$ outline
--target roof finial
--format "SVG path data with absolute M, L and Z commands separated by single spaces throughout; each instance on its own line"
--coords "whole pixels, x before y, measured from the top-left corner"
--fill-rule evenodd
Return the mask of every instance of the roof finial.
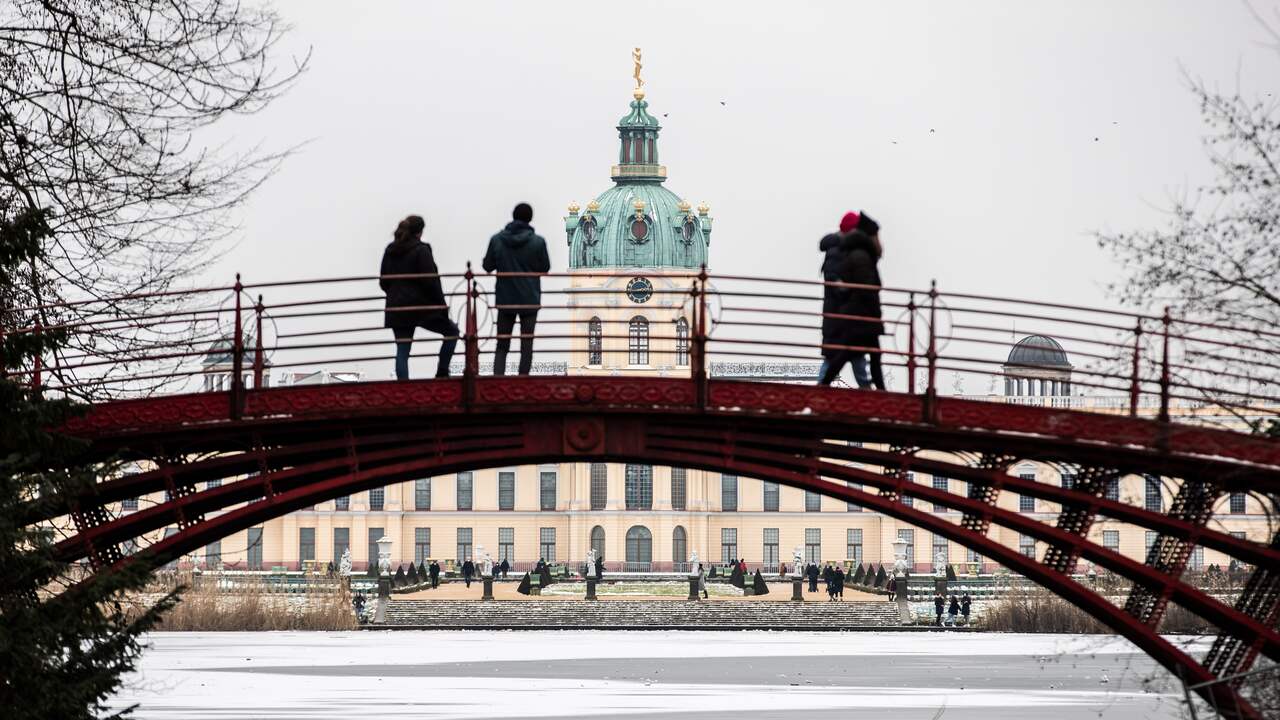
M 638 100 L 645 98 L 643 88 L 644 82 L 641 77 L 641 48 L 633 48 L 633 53 L 634 69 L 633 76 L 636 82 L 636 86 L 633 95 Z

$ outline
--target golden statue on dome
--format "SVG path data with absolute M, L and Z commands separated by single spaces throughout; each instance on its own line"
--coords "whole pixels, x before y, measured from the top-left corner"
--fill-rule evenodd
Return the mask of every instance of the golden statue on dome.
M 636 82 L 636 87 L 634 91 L 634 96 L 638 99 L 642 99 L 644 95 L 644 91 L 642 89 L 644 82 L 641 77 L 641 70 L 642 66 L 641 59 L 641 48 L 633 48 L 633 53 L 634 69 L 633 76 Z

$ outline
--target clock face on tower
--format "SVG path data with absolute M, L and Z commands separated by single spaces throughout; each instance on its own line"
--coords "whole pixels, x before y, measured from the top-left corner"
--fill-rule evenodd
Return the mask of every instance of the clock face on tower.
M 638 304 L 647 302 L 653 294 L 653 285 L 647 278 L 641 277 L 635 277 L 629 281 L 626 287 L 626 293 L 628 298 L 633 302 Z

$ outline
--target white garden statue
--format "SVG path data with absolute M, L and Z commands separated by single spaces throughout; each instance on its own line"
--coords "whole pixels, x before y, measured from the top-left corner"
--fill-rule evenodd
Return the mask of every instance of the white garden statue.
M 801 577 L 804 573 L 804 569 L 803 552 L 801 546 L 796 546 L 793 551 L 793 564 L 792 575 L 795 577 Z
M 946 577 L 947 560 L 946 553 L 942 551 L 940 551 L 935 554 L 934 561 L 934 567 L 935 575 L 939 577 Z
M 477 547 L 477 551 L 482 559 L 481 573 L 481 577 L 492 578 L 493 574 L 493 561 L 491 555 L 481 546 Z
M 696 576 L 700 573 L 698 572 L 699 558 L 697 552 L 695 550 L 691 552 L 688 563 L 689 564 L 688 573 L 691 576 Z
M 339 573 L 341 577 L 349 577 L 352 573 L 352 565 L 350 549 L 349 547 L 345 548 L 340 560 L 339 569 Z

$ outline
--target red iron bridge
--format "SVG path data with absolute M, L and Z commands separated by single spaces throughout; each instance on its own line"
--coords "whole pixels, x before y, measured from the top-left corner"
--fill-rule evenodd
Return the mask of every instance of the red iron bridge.
M 89 409 L 61 430 L 85 440 L 89 458 L 127 458 L 134 468 L 27 520 L 66 523 L 60 556 L 102 572 L 129 561 L 157 566 L 232 533 L 341 495 L 426 476 L 504 466 L 566 461 L 658 464 L 736 474 L 814 491 L 882 513 L 970 548 L 1058 594 L 1142 648 L 1227 718 L 1263 718 L 1240 690 L 1258 656 L 1280 662 L 1280 532 L 1261 542 L 1234 536 L 1210 524 L 1214 504 L 1228 493 L 1254 493 L 1274 512 L 1280 492 L 1280 442 L 1250 430 L 1280 415 L 1275 347 L 1280 334 L 1153 314 L 921 289 L 881 287 L 886 333 L 880 349 L 890 391 L 815 386 L 821 344 L 822 290 L 840 283 L 699 273 L 649 273 L 648 289 L 638 293 L 629 272 L 545 274 L 536 355 L 564 362 L 560 374 L 482 376 L 481 359 L 494 351 L 494 275 L 439 274 L 459 328 L 460 373 L 441 379 L 389 380 L 395 344 L 383 323 L 377 275 L 265 282 L 82 301 L 17 309 L 27 326 L 4 328 L 5 334 L 69 333 L 71 348 L 6 373 L 46 394 L 83 398 Z M 1252 570 L 1242 594 L 1231 604 L 1182 579 L 1195 547 L 1213 548 Z M 1170 601 L 1195 613 L 1220 632 L 1208 654 L 1196 659 L 1155 631 Z M 1081 361 L 1066 380 L 1006 357 L 1012 337 L 1052 336 Z M 1108 486 L 1132 473 L 1156 476 L 1176 487 L 1171 509 L 1160 513 L 1107 497 Z M 1097 518 L 1131 524 L 1158 534 L 1144 563 L 1088 539 Z M 813 378 L 803 383 L 735 377 L 725 367 L 805 362 Z M 1086 562 L 1133 583 L 1124 605 L 1116 604 L 1073 575 Z M 353 373 L 353 368 L 375 368 L 380 380 L 272 386 L 281 372 Z M 1077 480 L 1065 488 L 1009 474 L 1024 459 L 1069 468 Z M 1061 506 L 1054 520 L 1043 520 L 997 506 L 1000 492 L 1015 492 Z M 993 524 L 1033 538 L 1047 549 L 1031 558 L 990 538 Z M 440 337 L 419 332 L 411 367 L 419 375 L 433 370 Z M 164 491 L 166 500 L 127 515 L 114 510 L 122 500 Z M 172 526 L 180 531 L 127 556 L 120 546 Z M 953 478 L 957 492 L 908 481 L 913 470 Z M 959 513 L 959 524 L 904 502 L 915 498 Z M 1006 383 L 1033 392 L 996 393 Z

